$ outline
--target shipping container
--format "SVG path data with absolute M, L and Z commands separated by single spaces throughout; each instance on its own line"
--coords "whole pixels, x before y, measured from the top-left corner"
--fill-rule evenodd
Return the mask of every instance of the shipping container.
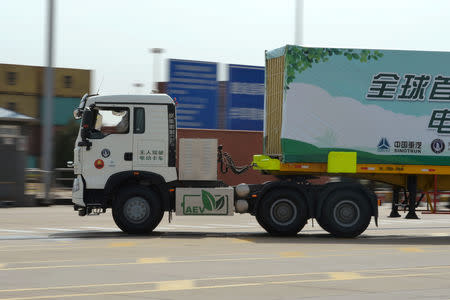
M 450 52 L 440 52 L 355 49 L 313 48 L 294 46 L 286 46 L 266 53 L 265 139 L 264 152 L 269 155 L 279 155 L 284 163 L 306 162 L 311 163 L 327 163 L 331 152 L 348 152 L 355 153 L 358 164 L 387 164 L 400 166 L 405 165 L 433 165 L 450 166 L 450 72 L 447 68 L 450 63 Z

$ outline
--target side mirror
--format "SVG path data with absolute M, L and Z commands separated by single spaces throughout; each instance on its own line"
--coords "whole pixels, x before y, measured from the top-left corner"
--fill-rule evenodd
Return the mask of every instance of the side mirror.
M 80 134 L 82 141 L 78 143 L 78 146 L 87 146 L 86 150 L 90 150 L 92 143 L 86 139 L 89 137 L 92 126 L 93 120 L 94 115 L 92 111 L 88 109 L 84 109 L 83 116 L 81 126 L 82 126 Z
M 93 121 L 94 114 L 92 110 L 87 109 L 85 110 L 84 110 L 82 118 L 82 127 L 88 129 L 90 129 L 92 125 Z
M 81 138 L 84 140 L 88 138 L 89 136 L 89 132 L 91 128 L 93 121 L 93 113 L 91 110 L 87 109 L 83 112 L 82 122 L 81 125 L 82 126 L 81 133 Z

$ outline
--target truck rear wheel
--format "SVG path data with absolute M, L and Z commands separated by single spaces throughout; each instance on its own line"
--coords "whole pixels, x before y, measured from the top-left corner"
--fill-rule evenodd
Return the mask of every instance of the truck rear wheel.
M 116 199 L 113 201 L 112 208 L 113 217 L 116 224 L 122 231 L 129 233 L 150 233 L 160 222 L 163 216 L 160 199 L 156 193 L 146 187 L 137 185 L 133 185 L 121 189 Z
M 333 193 L 325 202 L 322 208 L 322 213 L 318 222 L 321 227 L 333 235 L 337 237 L 351 238 L 359 235 L 366 230 L 370 222 L 371 217 L 369 200 L 360 193 L 352 190 L 341 190 Z
M 307 206 L 304 200 L 299 193 L 289 189 L 279 189 L 268 193 L 267 195 L 262 198 L 256 216 L 258 222 L 266 231 L 272 235 L 281 236 L 292 236 L 297 234 L 305 225 L 307 221 Z

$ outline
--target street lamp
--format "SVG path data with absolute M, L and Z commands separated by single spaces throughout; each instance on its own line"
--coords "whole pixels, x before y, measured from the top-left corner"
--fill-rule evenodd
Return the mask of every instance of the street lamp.
M 296 45 L 303 45 L 303 38 L 304 10 L 304 0 L 294 0 L 296 1 L 295 14 L 295 37 L 294 41 Z
M 140 94 L 139 92 L 144 85 L 143 83 L 133 83 L 133 87 L 137 88 L 136 89 L 136 93 L 139 94 Z
M 153 59 L 154 57 L 153 66 L 153 86 L 154 86 L 152 91 L 153 93 L 157 93 L 158 91 L 158 84 L 159 64 L 159 57 L 164 51 L 164 49 L 162 48 L 150 48 L 149 51 L 154 54 Z

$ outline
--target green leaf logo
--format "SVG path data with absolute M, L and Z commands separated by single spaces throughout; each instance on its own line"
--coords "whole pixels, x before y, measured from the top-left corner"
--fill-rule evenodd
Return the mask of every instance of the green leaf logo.
M 209 211 L 212 211 L 213 207 L 215 208 L 216 207 L 216 203 L 214 198 L 212 194 L 204 190 L 202 190 L 202 198 L 203 204 L 205 209 Z
M 215 208 L 217 210 L 219 210 L 223 208 L 225 201 L 224 201 L 225 199 L 223 195 L 222 197 L 217 200 Z

